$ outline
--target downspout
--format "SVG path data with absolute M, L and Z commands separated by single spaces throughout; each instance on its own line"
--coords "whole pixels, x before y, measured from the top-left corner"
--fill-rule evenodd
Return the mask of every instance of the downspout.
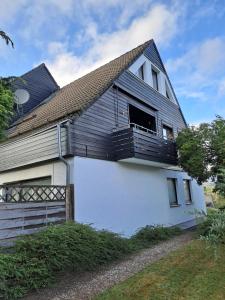
M 59 158 L 66 166 L 66 185 L 69 185 L 70 183 L 70 165 L 68 161 L 62 156 L 62 152 L 61 137 L 61 125 L 65 122 L 57 124 L 57 130 L 58 146 L 58 150 Z

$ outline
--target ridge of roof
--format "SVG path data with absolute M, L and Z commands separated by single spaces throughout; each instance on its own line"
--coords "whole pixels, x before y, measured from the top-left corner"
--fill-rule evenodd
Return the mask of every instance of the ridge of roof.
M 19 123 L 19 124 L 11 128 L 8 137 L 11 138 L 40 127 L 61 119 L 78 111 L 82 111 L 91 104 L 104 93 L 121 74 L 126 69 L 137 59 L 150 44 L 150 43 L 155 42 L 151 39 L 105 64 L 70 83 L 58 90 L 52 99 L 46 103 L 37 107 L 26 116 L 26 119 L 29 119 L 29 116 L 35 116 L 28 121 Z M 48 70 L 44 63 L 36 68 L 43 66 Z

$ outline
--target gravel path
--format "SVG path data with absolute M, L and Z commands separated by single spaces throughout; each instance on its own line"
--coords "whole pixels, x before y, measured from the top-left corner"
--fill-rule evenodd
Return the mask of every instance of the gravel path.
M 28 295 L 24 300 L 87 300 L 93 299 L 94 296 L 100 293 L 104 290 L 128 278 L 141 270 L 148 265 L 156 261 L 189 242 L 193 239 L 193 232 L 187 232 L 170 240 L 161 243 L 151 248 L 145 249 L 136 254 L 130 256 L 125 260 L 114 263 L 95 272 L 89 272 L 79 275 L 67 274 L 58 279 L 57 285 L 51 288 L 44 289 L 37 293 Z

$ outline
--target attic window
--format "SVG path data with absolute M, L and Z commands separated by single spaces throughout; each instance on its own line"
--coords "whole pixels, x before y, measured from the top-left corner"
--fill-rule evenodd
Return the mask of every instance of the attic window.
M 166 95 L 166 97 L 172 101 L 173 99 L 171 91 L 167 82 L 168 81 L 165 81 Z
M 159 90 L 158 81 L 158 72 L 152 68 L 152 76 L 153 84 L 153 88 L 158 91 Z
M 143 80 L 144 80 L 144 64 L 140 66 L 136 73 L 136 76 Z

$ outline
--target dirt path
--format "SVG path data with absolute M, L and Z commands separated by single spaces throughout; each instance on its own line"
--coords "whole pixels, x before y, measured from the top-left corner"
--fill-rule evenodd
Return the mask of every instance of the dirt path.
M 102 268 L 95 272 L 89 272 L 79 275 L 67 274 L 58 279 L 57 284 L 53 287 L 44 289 L 35 294 L 31 294 L 24 298 L 24 300 L 82 300 L 93 299 L 94 296 L 100 293 L 104 290 L 128 278 L 141 270 L 148 265 L 158 260 L 173 251 L 181 247 L 189 242 L 193 239 L 193 232 L 187 232 L 170 240 L 161 243 L 151 248 L 145 249 L 136 254 L 130 256 L 125 260 L 112 264 L 106 267 Z

